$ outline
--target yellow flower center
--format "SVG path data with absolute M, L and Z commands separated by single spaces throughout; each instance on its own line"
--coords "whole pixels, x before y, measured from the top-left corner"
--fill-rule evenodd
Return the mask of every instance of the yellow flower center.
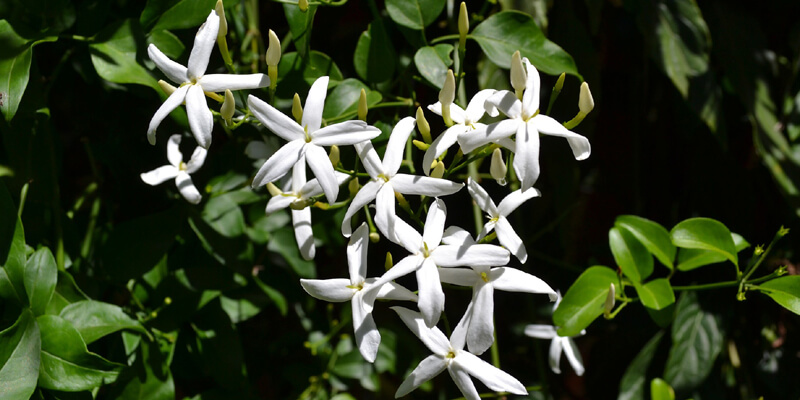
M 178 169 L 181 171 L 186 171 L 187 167 L 185 163 L 182 160 L 179 164 Z
M 308 131 L 307 126 L 304 125 L 303 127 L 305 135 L 305 139 L 306 143 L 310 143 L 311 142 L 311 138 Z
M 347 288 L 354 289 L 359 291 L 363 289 L 364 285 L 364 282 L 362 281 L 354 285 L 350 285 L 346 286 Z
M 489 282 L 489 278 L 486 272 L 481 272 L 480 275 L 482 280 L 487 283 Z
M 522 118 L 524 122 L 528 122 L 531 119 L 537 116 L 540 112 L 540 111 L 538 108 L 532 115 L 528 116 L 526 116 L 524 111 L 523 110 Z

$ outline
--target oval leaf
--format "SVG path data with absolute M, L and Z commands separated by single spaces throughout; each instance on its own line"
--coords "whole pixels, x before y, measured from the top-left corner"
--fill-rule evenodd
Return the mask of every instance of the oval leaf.
M 0 93 L 2 97 L 0 104 L 0 110 L 4 114 L 6 121 L 11 121 L 17 111 L 18 107 L 28 83 L 32 56 L 32 47 L 40 42 L 57 40 L 57 37 L 49 37 L 36 41 L 30 41 L 18 35 L 6 20 L 0 20 L 0 42 L 4 44 L 0 50 Z
M 727 227 L 720 222 L 709 218 L 693 218 L 681 222 L 672 229 L 671 234 L 673 244 L 679 247 L 685 248 L 707 250 L 713 251 L 720 254 L 732 262 L 738 267 L 738 258 L 735 244 L 731 234 Z
M 603 313 L 605 300 L 611 283 L 618 283 L 618 277 L 614 270 L 603 266 L 593 266 L 584 271 L 572 285 L 565 295 L 559 306 L 553 313 L 553 321 L 559 328 L 557 333 L 561 336 L 576 336 L 595 319 Z
M 445 0 L 386 0 L 386 9 L 393 21 L 400 25 L 416 30 L 421 30 L 430 24 L 435 21 L 444 8 L 445 4 Z
M 433 47 L 429 46 L 420 48 L 415 54 L 414 59 L 417 69 L 424 78 L 439 89 L 443 87 L 445 81 L 448 68 L 454 63 L 450 55 L 454 49 L 452 45 L 448 44 L 439 44 Z
M 609 244 L 615 260 L 625 275 L 635 283 L 639 283 L 653 272 L 653 258 L 646 248 L 628 230 L 612 227 L 609 231 Z
M 367 30 L 362 33 L 357 43 L 354 55 L 354 66 L 359 76 L 363 79 L 370 82 L 377 83 L 385 81 L 389 79 L 393 76 L 395 68 L 395 51 L 382 23 L 379 21 L 374 21 L 369 26 Z
M 662 278 L 655 279 L 643 285 L 635 285 L 636 289 L 641 301 L 644 306 L 654 310 L 663 310 L 675 302 L 674 292 L 670 284 L 668 279 Z
M 309 6 L 305 12 L 301 11 L 296 4 L 283 3 L 283 7 L 285 16 L 289 26 L 295 48 L 302 58 L 305 58 L 309 48 L 309 42 L 313 21 L 318 5 L 314 4 Z
M 3 399 L 12 400 L 26 400 L 30 398 L 36 388 L 37 384 L 40 360 L 40 332 L 33 315 L 29 310 L 24 310 L 13 325 L 0 333 L 0 391 Z
M 102 302 L 87 300 L 73 303 L 67 306 L 62 309 L 59 316 L 67 321 L 69 321 L 80 334 L 85 343 L 89 344 L 106 335 L 124 329 L 134 330 L 149 335 L 139 322 L 131 318 L 118 306 Z
M 377 104 L 382 100 L 382 96 L 379 92 L 370 90 L 366 85 L 356 79 L 351 78 L 343 81 L 337 85 L 326 99 L 322 118 L 329 119 L 350 115 L 356 116 L 361 89 L 365 90 L 366 94 L 368 108 Z
M 47 306 L 52 298 L 56 285 L 58 275 L 56 262 L 51 252 L 48 248 L 44 247 L 36 251 L 27 261 L 25 268 L 24 284 L 28 297 L 30 308 L 36 316 L 44 314 Z
M 698 249 L 682 248 L 678 253 L 678 262 L 677 269 L 683 271 L 689 271 L 707 265 L 723 262 L 727 260 L 725 256 L 714 251 Z M 737 253 L 750 246 L 750 244 L 741 236 L 735 233 L 731 233 Z
M 92 62 L 99 76 L 111 82 L 127 84 L 137 84 L 151 87 L 160 93 L 160 89 L 155 78 L 153 78 L 149 71 L 139 64 L 136 59 L 137 49 L 135 32 L 130 20 L 125 20 L 118 24 L 114 24 L 97 35 L 98 42 L 92 43 L 89 47 Z
M 670 269 L 674 269 L 673 260 L 675 259 L 676 249 L 672 242 L 669 232 L 659 224 L 653 221 L 636 216 L 630 215 L 618 216 L 615 222 L 615 226 L 623 228 L 630 232 L 664 265 Z
M 646 373 L 649 366 L 663 335 L 663 329 L 650 339 L 631 362 L 624 374 L 620 382 L 619 395 L 617 400 L 625 400 L 644 399 L 644 391 L 646 379 Z
M 84 300 L 89 300 L 89 297 L 80 290 L 72 277 L 68 272 L 62 271 L 58 271 L 57 281 L 53 295 L 47 306 L 46 314 L 58 315 L 64 307 L 72 303 Z
M 17 215 L 17 210 L 3 182 L 0 180 L 0 268 L 0 296 L 13 301 L 22 306 L 28 305 L 24 282 L 24 273 L 26 261 L 24 229 Z
M 776 278 L 762 284 L 757 287 L 758 290 L 772 298 L 776 302 L 790 311 L 800 315 L 800 276 L 796 275 Z

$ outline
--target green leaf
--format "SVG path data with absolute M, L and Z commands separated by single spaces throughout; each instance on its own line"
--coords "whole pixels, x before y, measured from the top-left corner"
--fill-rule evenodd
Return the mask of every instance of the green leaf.
M 155 24 L 150 31 L 197 28 L 205 21 L 211 10 L 215 8 L 216 0 L 148 0 L 147 4 L 140 17 L 140 22 L 143 27 L 147 27 L 155 22 Z M 233 3 L 230 1 L 225 1 L 225 3 Z
M 445 4 L 445 0 L 386 0 L 386 10 L 393 21 L 400 25 L 417 30 L 421 30 L 435 21 L 444 8 Z
M 267 249 L 283 256 L 286 261 L 299 277 L 303 278 L 312 279 L 316 277 L 316 269 L 313 261 L 305 260 L 300 255 L 292 227 L 284 227 L 274 232 L 272 238 L 268 244 Z
M 241 204 L 248 204 L 259 200 L 259 197 L 249 188 L 240 190 L 213 197 L 205 204 L 202 214 L 203 219 L 216 231 L 220 234 L 228 238 L 237 237 L 243 234 L 245 227 L 244 215 L 240 207 Z
M 49 315 L 44 315 L 36 318 L 41 331 L 41 362 L 39 370 L 39 386 L 46 389 L 73 392 L 77 391 L 90 390 L 104 384 L 112 382 L 116 379 L 120 365 L 108 361 L 94 353 L 89 352 L 79 332 L 67 321 L 57 316 Z
M 158 342 L 152 341 L 140 341 L 134 364 L 129 368 L 124 369 L 110 391 L 108 398 L 124 400 L 175 400 L 175 388 L 168 361 L 168 355 L 159 350 Z M 135 334 L 136 339 L 141 337 Z
M 611 283 L 618 283 L 618 277 L 614 270 L 603 266 L 593 266 L 584 271 L 571 286 L 563 298 L 559 306 L 553 313 L 554 324 L 559 327 L 558 332 L 559 336 L 576 336 L 604 311 L 604 304 Z
M 222 308 L 226 313 L 234 324 L 237 324 L 247 320 L 257 315 L 261 310 L 263 308 L 256 304 L 248 298 L 233 298 L 224 296 L 220 296 L 220 303 Z
M 0 110 L 4 115 L 7 122 L 12 120 L 17 110 L 28 83 L 32 54 L 32 47 L 39 43 L 56 41 L 58 37 L 48 37 L 34 41 L 30 41 L 18 35 L 6 20 L 0 20 L 0 42 L 3 46 L 0 50 L 0 96 Z
M 147 37 L 147 42 L 154 45 L 166 55 L 172 59 L 176 59 L 180 57 L 185 49 L 185 46 L 179 38 L 172 33 L 166 30 L 160 30 L 156 31 L 152 31 Z
M 687 271 L 708 265 L 726 261 L 726 257 L 719 253 L 712 251 L 699 249 L 681 248 L 678 254 L 678 262 L 677 269 L 681 271 Z M 735 233 L 731 234 L 737 253 L 751 246 L 743 237 Z
M 63 308 L 58 316 L 71 323 L 80 334 L 85 343 L 89 344 L 106 335 L 121 330 L 126 329 L 140 332 L 149 336 L 149 334 L 138 321 L 131 318 L 118 306 L 98 301 L 85 300 L 73 303 Z
M 24 309 L 14 324 L 0 333 L 0 391 L 4 400 L 28 400 L 36 389 L 39 369 L 41 344 L 39 328 L 32 313 Z
M 96 38 L 97 42 L 92 43 L 89 47 L 92 62 L 99 76 L 111 82 L 126 84 L 137 84 L 150 87 L 159 92 L 160 88 L 150 72 L 137 62 L 137 50 L 136 37 L 142 34 L 134 30 L 133 22 L 129 19 L 114 24 L 103 30 Z
M 284 3 L 283 6 L 285 16 L 288 23 L 294 44 L 297 51 L 301 58 L 305 58 L 309 49 L 309 44 L 314 16 L 318 6 L 310 4 L 306 12 L 302 12 L 296 4 L 290 4 Z
M 650 317 L 656 325 L 662 328 L 665 328 L 671 325 L 675 317 L 675 303 L 674 303 L 661 310 L 655 310 L 648 307 L 644 307 Z
M 438 44 L 434 47 L 428 46 L 420 48 L 416 53 L 414 57 L 414 61 L 418 71 L 425 79 L 439 89 L 443 87 L 446 77 L 447 71 L 453 63 L 451 56 L 454 47 L 449 44 Z
M 659 378 L 656 378 L 651 381 L 651 400 L 674 400 L 675 398 L 674 390 L 672 388 L 667 382 Z
M 515 11 L 504 11 L 493 15 L 476 26 L 469 37 L 477 41 L 483 51 L 492 62 L 504 68 L 510 68 L 512 54 L 517 50 L 541 71 L 553 75 L 558 75 L 564 72 L 581 77 L 572 57 L 556 44 L 548 40 L 530 15 Z
M 615 260 L 622 270 L 623 273 L 636 284 L 647 278 L 653 271 L 653 260 L 652 256 L 644 246 L 628 230 L 612 227 L 609 231 L 609 244 Z
M 323 118 L 328 119 L 335 118 L 350 114 L 356 115 L 361 89 L 365 91 L 367 99 L 367 105 L 371 107 L 379 103 L 382 99 L 382 95 L 377 91 L 373 91 L 359 80 L 350 78 L 343 81 L 333 89 L 333 91 L 326 98 L 323 114 Z
M 800 275 L 791 275 L 777 278 L 766 282 L 755 288 L 767 295 L 779 304 L 789 310 L 800 315 Z
M 349 351 L 336 359 L 336 362 L 331 371 L 335 374 L 341 377 L 353 379 L 360 379 L 370 374 L 372 369 L 370 364 L 364 360 L 359 351 Z
M 282 316 L 286 316 L 288 310 L 287 303 L 285 298 L 281 292 L 264 283 L 256 274 L 253 277 L 257 285 L 267 296 L 275 305 L 278 309 Z
M 47 306 L 46 314 L 57 315 L 60 313 L 63 308 L 70 304 L 80 301 L 89 300 L 89 297 L 84 294 L 78 287 L 71 275 L 67 272 L 63 271 L 58 271 L 57 281 L 53 295 Z
M 6 299 L 10 299 L 22 306 L 28 305 L 28 298 L 26 294 L 24 281 L 26 260 L 25 249 L 25 238 L 23 226 L 17 215 L 17 208 L 14 204 L 3 182 L 0 180 L 0 267 L 0 296 Z
M 395 51 L 382 23 L 379 19 L 369 25 L 367 30 L 362 33 L 357 43 L 354 55 L 354 66 L 359 76 L 368 82 L 377 83 L 385 81 L 389 79 L 393 76 L 396 64 L 395 57 L 396 59 Z
M 45 247 L 38 250 L 28 259 L 25 267 L 24 284 L 28 297 L 29 305 L 35 316 L 43 315 L 53 295 L 58 277 L 56 261 L 51 252 L 48 248 Z
M 694 292 L 685 292 L 677 304 L 676 317 L 672 327 L 672 342 L 664 372 L 664 378 L 678 391 L 690 390 L 704 381 L 710 372 L 722 348 L 723 340 L 723 334 L 720 317 L 712 313 L 702 309 Z
M 675 298 L 674 293 L 668 279 L 662 278 L 649 281 L 643 285 L 635 284 L 636 289 L 641 301 L 644 306 L 654 310 L 663 310 L 675 302 Z
M 672 241 L 676 246 L 684 248 L 707 250 L 715 252 L 723 256 L 732 262 L 738 267 L 738 259 L 736 247 L 731 233 L 725 225 L 718 221 L 707 218 L 693 218 L 681 222 L 674 227 L 671 232 Z
M 309 88 L 320 77 L 325 76 L 329 76 L 330 80 L 330 84 L 334 84 L 343 79 L 342 73 L 330 57 L 323 53 L 316 51 L 310 51 L 310 57 L 305 59 L 298 56 L 298 53 L 294 52 L 283 54 L 280 62 L 278 66 L 279 72 L 279 82 L 277 93 L 284 97 L 292 97 L 295 92 L 302 92 L 301 88 Z
M 654 355 L 663 336 L 664 330 L 657 333 L 650 339 L 631 362 L 627 368 L 620 382 L 619 393 L 617 400 L 643 400 L 646 378 L 646 373 Z
M 199 353 L 203 366 L 211 377 L 222 387 L 236 393 L 247 392 L 248 386 L 242 344 L 234 325 L 227 315 L 222 309 L 219 301 L 214 300 L 210 302 L 198 312 L 193 321 L 199 332 L 197 339 Z
M 673 261 L 677 250 L 673 244 L 669 233 L 666 229 L 656 222 L 633 215 L 625 215 L 617 217 L 615 221 L 615 226 L 626 229 L 636 237 L 663 265 L 667 266 L 670 270 L 674 269 Z
M 396 374 L 397 354 L 397 335 L 394 331 L 386 329 L 379 329 L 381 340 L 374 364 L 376 372 L 381 373 L 388 372 L 392 374 Z

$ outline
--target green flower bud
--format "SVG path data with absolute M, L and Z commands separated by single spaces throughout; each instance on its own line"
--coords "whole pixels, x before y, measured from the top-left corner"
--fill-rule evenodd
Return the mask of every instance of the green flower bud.
M 224 101 L 219 112 L 225 121 L 229 126 L 232 124 L 232 118 L 234 114 L 235 110 L 235 101 L 231 91 L 226 88 Z
M 360 96 L 357 109 L 358 119 L 362 121 L 366 121 L 368 111 L 367 96 L 365 90 L 361 88 Z
M 594 102 L 589 86 L 587 82 L 583 82 L 580 87 L 579 104 L 579 108 L 581 113 L 586 114 L 590 113 L 594 107 Z
M 292 114 L 298 124 L 302 124 L 303 109 L 301 103 L 300 97 L 296 92 L 293 99 L 292 110 Z
M 459 46 L 461 49 L 465 49 L 466 37 L 469 31 L 469 16 L 467 10 L 466 3 L 461 1 L 458 20 L 459 40 Z
M 424 115 L 424 113 L 421 107 L 418 107 L 416 114 L 416 121 L 417 127 L 425 143 L 430 144 L 432 141 L 430 133 L 430 126 Z

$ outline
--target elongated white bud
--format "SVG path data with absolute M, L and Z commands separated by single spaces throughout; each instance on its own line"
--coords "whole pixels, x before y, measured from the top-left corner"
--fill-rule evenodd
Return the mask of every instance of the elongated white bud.
M 268 33 L 268 48 L 266 54 L 266 61 L 267 65 L 272 66 L 276 66 L 279 64 L 281 56 L 281 44 L 279 39 L 273 30 L 270 29 Z
M 338 166 L 338 165 L 340 161 L 340 151 L 338 146 L 333 144 L 330 148 L 329 158 L 331 162 L 334 167 Z
M 455 78 L 452 70 L 448 69 L 445 82 L 439 94 L 439 101 L 441 104 L 443 120 L 448 127 L 454 125 L 450 115 L 450 106 L 453 102 L 455 98 Z
M 435 160 L 437 161 L 434 161 L 434 165 L 432 171 L 431 170 L 430 176 L 434 178 L 442 178 L 444 174 L 445 170 L 445 166 L 443 162 L 439 160 Z
M 219 16 L 220 22 L 218 34 L 218 40 L 224 39 L 228 31 L 228 27 L 225 15 L 223 2 L 222 0 L 218 0 L 215 6 L 215 10 L 218 16 Z
M 520 99 L 525 88 L 527 80 L 527 72 L 522 62 L 520 52 L 516 51 L 512 56 L 511 67 L 511 84 L 515 91 L 515 92 Z
M 430 126 L 424 115 L 424 113 L 421 107 L 418 107 L 416 114 L 416 124 L 419 131 L 423 139 L 426 144 L 430 144 L 432 141 L 430 133 Z
M 235 102 L 234 98 L 230 89 L 225 89 L 225 97 L 222 105 L 220 111 L 221 115 L 225 121 L 229 126 L 232 124 L 232 118 L 234 114 L 235 110 Z
M 502 186 L 504 186 L 507 184 L 506 177 L 507 171 L 507 167 L 504 161 L 502 151 L 500 148 L 496 148 L 493 152 L 491 160 L 490 169 L 491 176 Z
M 361 89 L 358 105 L 357 111 L 358 119 L 362 121 L 366 121 L 368 111 L 367 96 L 365 90 Z
M 303 109 L 301 103 L 300 97 L 296 92 L 293 99 L 292 110 L 292 114 L 295 119 L 298 123 L 298 124 L 302 124 Z
M 465 49 L 466 37 L 469 31 L 469 16 L 467 10 L 466 3 L 461 1 L 458 20 L 459 40 L 459 45 L 460 49 Z
M 283 193 L 282 192 L 277 186 L 276 186 L 271 182 L 270 182 L 266 185 L 269 193 L 273 196 L 277 196 Z
M 590 113 L 594 107 L 594 102 L 589 86 L 587 82 L 583 82 L 580 87 L 579 104 L 579 108 L 582 114 L 586 114 Z
M 170 95 L 174 92 L 174 91 L 178 89 L 176 88 L 167 82 L 163 80 L 158 80 L 158 84 L 162 91 L 169 96 Z

